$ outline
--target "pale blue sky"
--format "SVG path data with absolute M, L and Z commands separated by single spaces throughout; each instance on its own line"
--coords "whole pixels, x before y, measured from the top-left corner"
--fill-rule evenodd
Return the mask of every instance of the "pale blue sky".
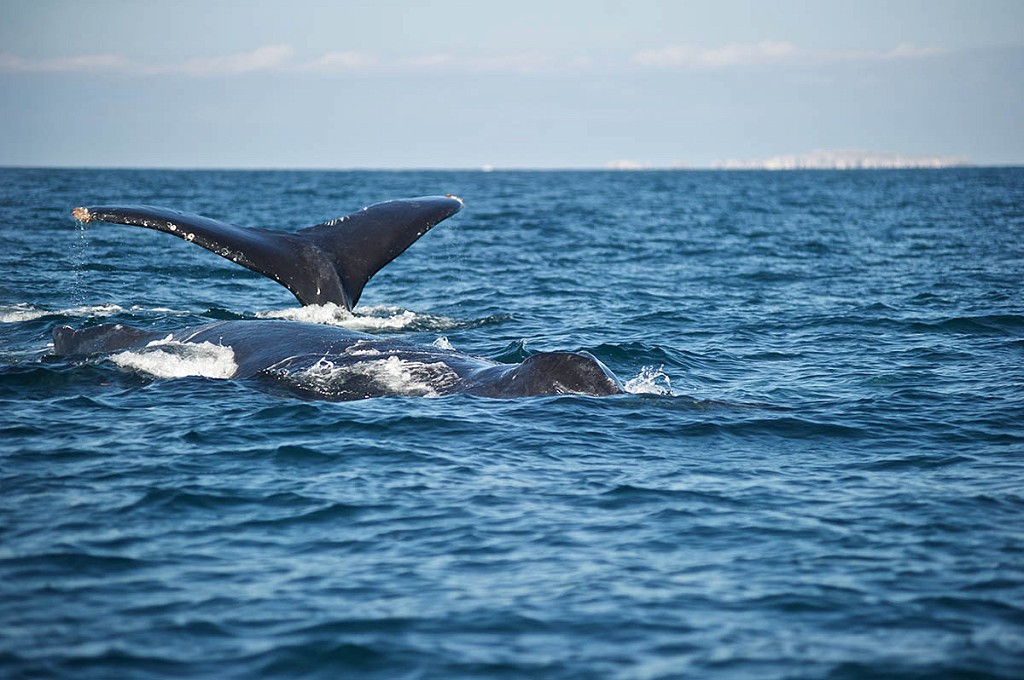
M 473 2 L 334 2 L 307 0 L 260 1 L 0 0 L 0 165 L 205 167 L 601 167 L 611 163 L 705 166 L 724 159 L 752 159 L 822 150 L 854 149 L 919 156 L 958 156 L 979 164 L 1024 164 L 1024 2 L 989 0 L 958 1 L 656 2 L 652 0 Z

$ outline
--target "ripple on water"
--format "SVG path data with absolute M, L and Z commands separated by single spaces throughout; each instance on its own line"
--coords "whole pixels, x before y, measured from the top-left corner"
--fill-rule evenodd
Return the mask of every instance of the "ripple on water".
M 5 240 L 0 318 L 0 677 L 452 677 L 1024 678 L 1020 463 L 1024 407 L 1019 378 L 1024 320 L 1020 291 L 1022 172 L 1014 169 L 765 173 L 643 172 L 204 172 L 1 169 L 0 226 Z M 49 358 L 52 326 L 127 323 L 163 333 L 216 319 L 274 318 L 334 325 L 517 363 L 539 350 L 588 350 L 640 393 L 596 399 L 566 395 L 514 400 L 406 397 L 335 403 L 193 370 L 180 379 L 102 358 Z M 63 210 L 25 207 L 79 205 L 87 198 L 168 204 L 244 223 L 305 225 L 357 205 L 410 192 L 463 194 L 466 210 L 425 237 L 368 285 L 365 307 L 295 307 L 285 290 L 193 246 L 140 229 L 96 227 L 83 236 Z M 166 344 L 140 353 L 149 360 L 218 366 L 218 351 L 190 358 Z

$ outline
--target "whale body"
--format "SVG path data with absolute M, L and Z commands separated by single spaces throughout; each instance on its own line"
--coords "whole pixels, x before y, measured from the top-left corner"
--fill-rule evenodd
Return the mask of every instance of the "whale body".
M 229 351 L 229 369 L 223 377 L 269 381 L 306 396 L 342 400 L 401 394 L 447 395 L 462 394 L 491 397 L 513 397 L 560 394 L 609 395 L 625 391 L 619 379 L 594 356 L 586 352 L 542 352 L 529 357 L 519 364 L 503 364 L 443 347 L 365 334 L 334 326 L 279 320 L 221 321 L 166 333 L 117 324 L 105 324 L 78 329 L 61 325 L 53 330 L 54 353 L 59 356 L 96 356 L 151 351 L 190 351 L 203 348 Z M 282 284 L 304 305 L 333 303 L 352 310 L 370 278 L 431 228 L 463 208 L 462 200 L 450 195 L 388 201 L 295 233 L 235 225 L 192 214 L 155 206 L 106 206 L 75 208 L 72 214 L 81 222 L 101 221 L 143 227 L 168 233 L 201 246 Z
M 145 330 L 118 324 L 105 324 L 78 330 L 63 325 L 54 329 L 54 349 L 56 355 L 83 356 L 145 351 L 173 352 L 190 347 L 227 348 L 232 371 L 222 377 L 265 381 L 299 395 L 332 400 L 348 400 L 391 395 L 420 395 L 441 396 L 460 394 L 500 398 L 564 394 L 600 396 L 623 393 L 621 382 L 597 359 L 587 352 L 541 352 L 517 364 L 504 364 L 443 347 L 415 343 L 401 339 L 380 337 L 333 326 L 281 320 L 245 320 L 218 322 L 168 333 Z

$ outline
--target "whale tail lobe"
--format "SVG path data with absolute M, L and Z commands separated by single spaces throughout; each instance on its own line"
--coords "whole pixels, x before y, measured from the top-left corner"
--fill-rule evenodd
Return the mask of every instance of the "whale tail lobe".
M 352 214 L 295 232 L 243 227 L 180 211 L 143 205 L 80 207 L 71 212 L 81 222 L 98 221 L 144 227 L 168 233 L 201 246 L 251 270 L 273 279 L 290 290 L 302 305 L 333 303 L 353 309 L 369 279 L 435 225 L 459 211 L 464 203 L 451 195 L 403 199 L 374 204 Z

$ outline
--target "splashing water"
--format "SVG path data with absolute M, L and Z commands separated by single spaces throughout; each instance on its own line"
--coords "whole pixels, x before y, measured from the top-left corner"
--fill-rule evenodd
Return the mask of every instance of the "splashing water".
M 438 349 L 454 351 L 455 347 L 452 345 L 447 336 L 440 336 L 434 340 L 431 344 Z
M 425 397 L 438 397 L 450 393 L 459 381 L 458 375 L 449 367 L 442 362 L 428 363 L 403 360 L 394 355 L 383 359 L 361 362 L 354 365 L 338 364 L 325 357 L 308 367 L 296 370 L 283 367 L 269 369 L 271 373 L 301 389 L 337 399 L 360 398 L 385 394 L 390 395 Z
M 651 394 L 669 396 L 673 394 L 669 376 L 664 372 L 663 367 L 644 366 L 638 374 L 624 384 L 625 391 L 634 394 Z
M 86 223 L 76 219 L 76 229 L 77 238 L 72 242 L 69 254 L 73 278 L 73 286 L 70 298 L 75 304 L 80 305 L 84 304 L 85 298 L 85 285 L 84 270 L 87 259 L 87 252 L 89 244 L 88 231 Z
M 333 302 L 322 305 L 309 305 L 305 307 L 266 311 L 257 314 L 257 318 L 273 318 L 336 326 L 362 331 L 425 329 L 444 330 L 458 325 L 455 320 L 441 316 L 417 313 L 394 306 L 384 305 L 361 307 L 351 312 Z
M 184 343 L 168 339 L 151 342 L 143 349 L 122 352 L 111 356 L 110 360 L 117 366 L 143 372 L 158 378 L 178 378 L 192 376 L 226 379 L 232 377 L 238 368 L 231 348 L 206 342 L 200 343 Z

